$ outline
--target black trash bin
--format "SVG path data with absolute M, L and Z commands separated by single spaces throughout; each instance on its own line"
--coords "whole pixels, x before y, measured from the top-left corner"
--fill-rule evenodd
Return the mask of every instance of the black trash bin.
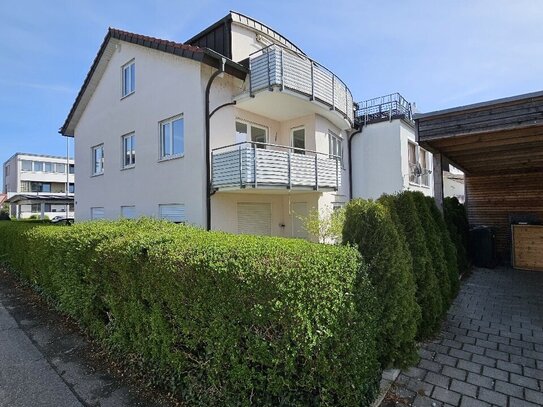
M 469 247 L 470 256 L 473 262 L 476 267 L 494 268 L 497 264 L 496 241 L 496 233 L 495 228 L 488 226 L 479 226 L 470 229 Z

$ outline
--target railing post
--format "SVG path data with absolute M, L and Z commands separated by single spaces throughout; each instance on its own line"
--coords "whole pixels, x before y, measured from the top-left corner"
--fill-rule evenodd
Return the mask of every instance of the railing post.
M 309 100 L 314 100 L 314 65 L 313 61 L 310 61 L 311 67 L 311 99 Z
M 291 151 L 292 150 L 288 149 L 288 189 L 291 189 L 292 185 L 291 167 Z
M 269 90 L 272 90 L 271 83 L 270 63 L 270 48 L 268 48 L 267 51 L 267 60 L 268 78 L 268 86 Z
M 336 164 L 336 191 L 339 190 L 339 161 L 338 157 L 335 158 Z
M 281 48 L 280 53 L 280 59 L 281 77 L 281 91 L 285 90 L 284 89 L 284 70 L 283 53 L 283 48 Z
M 335 110 L 335 75 L 332 75 L 332 106 L 331 110 Z
M 319 180 L 318 175 L 318 157 L 316 153 L 315 156 L 315 161 L 314 159 L 315 167 L 315 190 L 318 190 L 318 184 Z
M 239 174 L 240 188 L 243 188 L 243 171 L 242 166 L 243 168 L 242 149 L 242 144 L 240 144 L 238 148 L 239 154 Z
M 249 72 L 250 70 L 249 77 L 249 93 L 250 97 L 252 97 L 254 96 L 253 92 L 253 88 L 252 79 L 251 75 L 253 71 L 252 70 L 252 61 L 253 60 L 249 59 Z
M 258 147 L 255 145 L 253 145 L 254 159 L 253 172 L 254 180 L 253 184 L 255 189 L 257 186 L 257 155 Z

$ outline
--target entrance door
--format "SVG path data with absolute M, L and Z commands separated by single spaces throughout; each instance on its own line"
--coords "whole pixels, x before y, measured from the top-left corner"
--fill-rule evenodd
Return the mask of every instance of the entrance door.
M 304 227 L 304 223 L 308 216 L 308 206 L 306 202 L 297 202 L 291 204 L 292 232 L 292 237 L 299 238 L 308 239 L 308 234 L 306 228 Z
M 237 203 L 238 231 L 239 234 L 263 235 L 271 236 L 271 203 Z

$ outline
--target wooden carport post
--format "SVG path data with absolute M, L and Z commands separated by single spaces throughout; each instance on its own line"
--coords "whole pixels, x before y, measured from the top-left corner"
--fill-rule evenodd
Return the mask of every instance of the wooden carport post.
M 443 202 L 444 198 L 443 183 L 442 158 L 442 154 L 438 153 L 433 153 L 433 171 L 434 193 L 434 198 L 439 209 L 443 212 Z

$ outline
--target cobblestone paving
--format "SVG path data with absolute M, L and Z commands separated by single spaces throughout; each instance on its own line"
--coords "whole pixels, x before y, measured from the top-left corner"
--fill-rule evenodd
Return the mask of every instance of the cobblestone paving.
M 543 406 L 543 272 L 526 272 L 503 268 L 493 270 L 475 269 L 472 275 L 462 283 L 461 291 L 451 307 L 438 338 L 421 346 L 419 364 L 400 374 L 381 406 L 507 406 L 512 407 Z

